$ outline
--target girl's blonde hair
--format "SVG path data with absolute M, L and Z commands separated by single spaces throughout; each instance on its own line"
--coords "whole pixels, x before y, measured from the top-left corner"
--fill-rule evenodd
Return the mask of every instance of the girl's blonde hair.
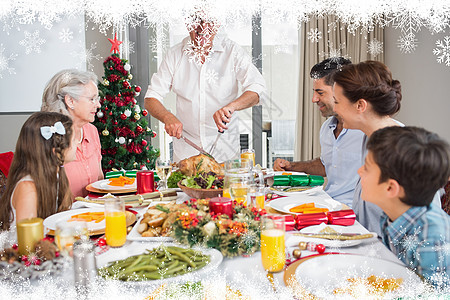
M 0 201 L 0 229 L 7 230 L 14 221 L 11 203 L 11 196 L 16 186 L 17 182 L 25 176 L 30 175 L 35 185 L 37 194 L 37 217 L 45 218 L 55 213 L 69 209 L 72 203 L 72 195 L 63 165 L 64 163 L 64 153 L 66 149 L 70 147 L 73 132 L 72 127 L 73 122 L 70 117 L 59 113 L 49 112 L 37 112 L 30 116 L 24 124 L 20 132 L 8 177 L 5 191 Z M 44 126 L 52 126 L 59 121 L 62 123 L 67 133 L 62 135 L 55 133 L 47 140 L 41 135 L 40 127 Z

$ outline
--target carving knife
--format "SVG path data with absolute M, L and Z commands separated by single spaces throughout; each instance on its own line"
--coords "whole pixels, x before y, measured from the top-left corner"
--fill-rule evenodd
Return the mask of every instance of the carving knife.
M 212 153 L 215 148 L 220 137 L 225 131 L 225 130 L 221 132 L 218 129 L 218 133 L 216 138 L 210 149 L 209 153 Z M 225 126 L 227 123 L 223 121 L 222 122 Z
M 208 153 L 201 147 L 197 145 L 193 142 L 184 136 L 182 134 L 181 138 L 188 144 L 197 150 L 202 154 L 206 155 L 210 157 L 213 157 Z

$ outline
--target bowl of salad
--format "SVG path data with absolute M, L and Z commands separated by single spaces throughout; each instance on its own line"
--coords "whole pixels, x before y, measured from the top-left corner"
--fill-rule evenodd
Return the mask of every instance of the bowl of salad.
M 213 172 L 202 172 L 191 177 L 189 176 L 178 182 L 178 187 L 189 196 L 192 198 L 201 199 L 212 198 L 222 196 L 223 192 L 223 176 L 220 176 Z

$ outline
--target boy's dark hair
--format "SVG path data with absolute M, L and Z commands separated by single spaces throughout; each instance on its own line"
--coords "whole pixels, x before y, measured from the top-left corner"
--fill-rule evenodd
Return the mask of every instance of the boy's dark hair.
M 367 148 L 372 154 L 375 162 L 381 170 L 380 183 L 390 179 L 396 180 L 403 188 L 405 192 L 405 197 L 400 199 L 404 203 L 413 206 L 425 206 L 430 204 L 436 191 L 445 185 L 449 179 L 450 173 L 450 147 L 448 143 L 437 135 L 422 128 L 414 127 L 405 127 L 395 126 L 380 129 L 373 133 L 368 141 Z
M 310 72 L 310 77 L 313 79 L 318 79 L 325 78 L 324 83 L 329 86 L 333 86 L 333 74 L 336 72 L 341 70 L 342 66 L 347 65 L 352 63 L 350 60 L 343 57 L 333 57 L 324 60 L 321 62 L 313 66 Z

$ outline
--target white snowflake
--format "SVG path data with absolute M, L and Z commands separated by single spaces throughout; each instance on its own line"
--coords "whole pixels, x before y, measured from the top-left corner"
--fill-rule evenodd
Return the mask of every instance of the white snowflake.
M 418 45 L 417 39 L 415 37 L 414 33 L 409 33 L 399 38 L 397 43 L 398 47 L 402 53 L 410 53 L 414 52 Z
M 307 34 L 308 41 L 309 39 L 311 43 L 316 42 L 318 42 L 321 38 L 322 40 L 322 32 L 317 29 L 319 28 L 312 28 Z
M 327 31 L 328 33 L 335 32 L 337 28 L 337 24 L 336 21 L 334 21 L 328 24 L 328 29 Z
M 78 53 L 74 51 L 70 53 L 73 57 L 77 57 L 81 60 L 85 60 L 88 66 L 87 68 L 92 71 L 94 67 L 92 63 L 94 59 L 99 61 L 102 57 L 98 54 L 94 55 L 94 49 L 96 49 L 97 45 L 97 43 L 93 43 L 90 47 L 85 49 L 83 45 L 81 45 L 81 49 Z
M 382 53 L 383 53 L 383 43 L 377 40 L 378 39 L 373 39 L 367 44 L 368 50 L 367 52 L 374 56 L 376 56 Z
M 330 68 L 332 63 L 336 64 L 337 69 L 341 69 L 343 67 L 339 63 L 340 58 L 342 57 L 347 59 L 351 59 L 351 57 L 347 55 L 342 54 L 342 49 L 343 51 L 346 47 L 345 42 L 341 44 L 337 47 L 335 49 L 333 42 L 329 41 L 328 40 L 329 52 L 327 52 L 329 53 L 321 51 L 320 56 L 324 58 L 329 58 L 330 60 L 326 65 L 327 68 Z
M 215 70 L 209 69 L 206 72 L 205 77 L 207 82 L 211 85 L 216 85 L 218 80 L 218 74 Z
M 10 75 L 15 74 L 15 68 L 11 67 L 10 66 L 10 62 L 16 59 L 17 55 L 18 54 L 10 54 L 8 57 L 5 53 L 5 49 L 3 45 L 4 44 L 0 44 L 0 79 L 4 78 L 3 77 L 3 72 L 8 72 Z
M 403 32 L 401 33 L 407 34 L 419 31 L 425 24 L 424 21 L 425 19 L 420 16 L 416 11 L 408 10 L 401 10 L 401 13 L 397 14 L 394 14 L 391 18 L 387 20 L 387 23 L 392 23 L 394 28 L 398 28 Z
M 31 53 L 32 52 L 40 53 L 41 51 L 41 45 L 42 45 L 47 41 L 44 39 L 40 38 L 38 29 L 37 31 L 36 29 L 32 34 L 27 31 L 24 31 L 25 37 L 23 40 L 19 41 L 20 45 L 26 47 L 25 52 L 27 55 Z
M 188 47 L 184 50 L 184 54 L 188 56 L 189 56 L 189 61 L 194 62 L 200 65 L 207 61 L 211 60 L 212 53 L 214 52 L 212 48 L 210 48 L 210 43 L 207 38 L 203 39 L 201 37 L 197 37 L 196 40 L 196 44 L 191 41 L 188 42 Z
M 59 33 L 59 39 L 64 43 L 69 43 L 73 38 L 73 32 L 68 28 L 64 29 L 62 29 Z
M 406 230 L 402 228 L 400 232 L 401 232 L 401 239 L 392 241 L 395 246 L 400 246 L 400 251 L 398 254 L 399 257 L 404 257 L 411 252 L 416 260 L 420 260 L 420 252 L 417 251 L 417 248 L 425 246 L 427 242 L 419 239 L 419 235 L 422 229 L 422 228 L 418 227 L 417 226 L 412 234 L 406 232 Z
M 445 63 L 445 65 L 450 67 L 450 36 L 445 36 L 442 42 L 441 40 L 436 41 L 436 46 L 438 47 L 433 49 L 433 54 L 437 56 L 437 62 L 441 64 L 441 63 Z
M 135 42 L 129 41 L 128 39 L 128 41 L 122 44 L 122 49 L 123 53 L 129 53 L 127 54 L 135 53 L 135 48 L 134 50 Z
M 274 54 L 278 54 L 283 53 L 287 54 L 291 52 L 291 48 L 292 42 L 288 37 L 286 33 L 282 33 L 278 35 L 277 36 L 275 42 L 274 50 Z

